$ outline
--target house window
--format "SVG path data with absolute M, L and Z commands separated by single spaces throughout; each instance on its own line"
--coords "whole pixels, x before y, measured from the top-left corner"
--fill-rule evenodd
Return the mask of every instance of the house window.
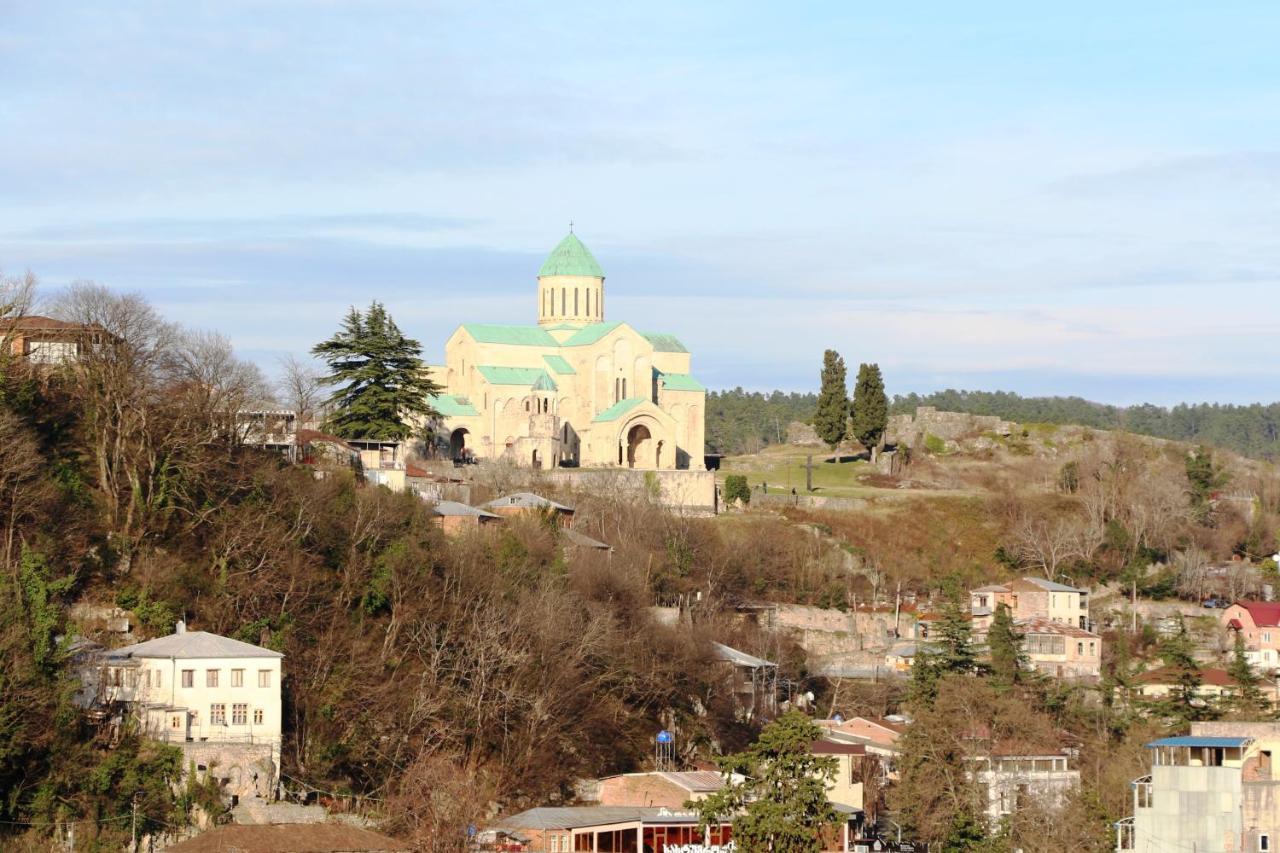
M 193 727 L 198 727 L 200 723 L 199 722 L 199 716 L 197 710 L 191 710 L 190 713 L 190 722 Z
M 154 684 L 156 688 L 160 688 L 163 686 L 162 683 L 163 670 L 157 669 L 154 675 Z
M 182 671 L 182 688 L 189 688 L 193 687 L 194 677 L 194 670 L 187 669 Z
M 30 341 L 27 345 L 27 357 L 30 362 L 40 364 L 60 364 L 75 360 L 77 352 L 77 344 L 73 342 L 43 341 Z
M 244 683 L 244 669 L 231 669 L 231 687 L 242 687 Z
M 146 670 L 144 673 L 144 687 L 150 690 L 151 684 L 151 670 Z
M 219 686 L 219 670 L 215 669 L 206 670 L 206 687 L 215 688 Z
M 248 708 L 247 704 L 241 703 L 235 703 L 232 707 L 232 725 L 242 726 L 247 724 L 247 716 Z
M 271 670 L 258 670 L 258 686 L 261 688 L 269 688 L 271 685 Z
M 1089 641 L 1089 652 L 1090 656 L 1096 656 L 1096 646 L 1094 641 Z
M 586 293 L 586 312 L 589 316 L 591 312 L 591 292 L 589 289 Z
M 1077 655 L 1081 657 L 1084 655 L 1084 642 L 1077 642 Z
M 1262 641 L 1265 643 L 1271 643 L 1271 636 L 1270 632 L 1263 632 L 1262 637 Z
M 226 715 L 225 704 L 221 703 L 216 703 L 211 705 L 211 713 L 210 715 L 211 725 L 226 725 Z
M 176 730 L 181 728 L 181 715 L 174 715 L 171 720 L 171 728 Z
M 1268 833 L 1263 833 L 1258 835 L 1258 851 L 1265 853 L 1269 853 L 1272 849 L 1270 842 L 1270 837 Z
M 253 720 L 255 725 L 261 725 L 264 721 L 264 711 L 260 708 L 255 708 L 253 714 Z

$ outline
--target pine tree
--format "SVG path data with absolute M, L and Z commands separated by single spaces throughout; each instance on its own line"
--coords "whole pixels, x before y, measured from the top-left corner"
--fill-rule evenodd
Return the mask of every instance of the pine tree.
M 842 358 L 835 350 L 825 350 L 821 377 L 821 384 L 814 421 L 815 432 L 833 451 L 848 435 L 849 408 L 846 380 L 846 368 Z
M 1016 630 L 1009 606 L 1002 602 L 997 605 L 988 634 L 988 645 L 991 663 L 993 681 L 998 687 L 1006 689 L 1024 680 L 1024 674 L 1029 659 L 1023 649 L 1023 635 Z
M 838 817 L 827 797 L 827 783 L 836 775 L 837 763 L 833 757 L 813 755 L 810 744 L 822 736 L 821 730 L 801 712 L 792 711 L 781 716 L 763 729 L 755 742 L 743 752 L 718 759 L 723 773 L 741 773 L 744 781 L 731 783 L 705 799 L 686 803 L 686 807 L 696 809 L 704 825 L 732 817 L 734 842 L 739 849 L 774 851 L 778 853 L 815 853 L 821 849 L 820 833 L 823 827 L 834 825 Z
M 972 627 L 967 615 L 958 585 L 953 583 L 948 586 L 938 627 L 938 647 L 935 660 L 943 674 L 960 673 L 972 673 L 978 670 L 977 654 L 972 642 Z
M 877 364 L 862 363 L 859 367 L 852 404 L 852 435 L 865 447 L 874 451 L 879 445 L 887 426 L 889 406 L 881 371 Z
M 1194 658 L 1194 645 L 1184 623 L 1180 617 L 1178 632 L 1164 641 L 1160 646 L 1159 654 L 1164 664 L 1171 672 L 1176 687 L 1160 704 L 1162 712 L 1167 716 L 1184 722 L 1204 718 L 1203 702 L 1197 697 L 1202 681 L 1199 665 Z
M 428 376 L 420 355 L 421 347 L 417 341 L 404 336 L 381 304 L 375 300 L 365 313 L 351 308 L 340 329 L 333 337 L 315 346 L 311 352 L 327 363 L 332 372 L 321 381 L 338 388 L 329 399 L 332 412 L 326 425 L 338 437 L 357 439 L 400 440 L 413 434 L 412 419 L 424 420 L 437 416 L 428 399 L 442 390 Z
M 1232 703 L 1240 712 L 1255 712 L 1263 710 L 1266 704 L 1259 687 L 1260 679 L 1250 665 L 1246 657 L 1244 640 L 1241 632 L 1236 630 L 1234 639 L 1233 656 L 1228 672 L 1237 684 L 1237 692 L 1233 699 Z

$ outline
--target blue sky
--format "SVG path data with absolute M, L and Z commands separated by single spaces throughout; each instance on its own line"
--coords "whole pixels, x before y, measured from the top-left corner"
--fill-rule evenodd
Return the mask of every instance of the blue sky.
M 678 334 L 694 353 L 695 373 L 711 387 L 813 389 L 824 347 L 883 366 L 891 393 L 961 387 L 1079 395 L 1108 402 L 1280 399 L 1280 376 L 1268 354 L 1280 334 L 1280 8 L 1272 3 L 645 3 L 641 4 L 356 2 L 0 3 L 0 270 L 36 272 L 50 290 L 81 277 L 146 294 L 173 320 L 223 332 L 269 371 L 284 352 L 302 353 L 334 328 L 346 306 L 380 298 L 436 362 L 448 333 L 462 321 L 530 322 L 536 317 L 535 270 L 571 220 L 606 270 L 609 318 Z

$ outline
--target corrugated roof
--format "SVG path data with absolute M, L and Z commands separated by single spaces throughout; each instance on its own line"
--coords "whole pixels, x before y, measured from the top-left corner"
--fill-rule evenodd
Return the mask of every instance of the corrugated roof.
M 203 631 L 185 631 L 109 651 L 108 658 L 146 657 L 207 658 L 259 657 L 264 658 L 282 658 L 284 654 L 266 648 Z
M 641 335 L 646 338 L 654 347 L 656 351 L 664 352 L 687 353 L 688 351 L 675 335 L 664 333 L 659 333 L 645 332 Z
M 725 786 L 725 777 L 717 771 L 665 771 L 658 774 L 664 778 L 692 792 L 699 793 L 706 793 L 718 791 Z
M 1085 593 L 1088 591 L 1075 587 L 1069 586 L 1052 581 L 1031 577 L 1026 577 L 1019 579 L 1024 583 L 1032 584 L 1046 591 L 1057 592 L 1078 592 Z
M 572 375 L 577 373 L 572 366 L 563 356 L 557 355 L 544 355 L 543 359 L 555 374 L 560 375 Z
M 1057 635 L 1087 639 L 1101 639 L 1098 635 L 1076 626 L 1040 618 L 1015 621 L 1015 625 L 1023 634 L 1040 634 Z
M 565 275 L 604 278 L 605 274 L 595 258 L 574 233 L 570 232 L 552 251 L 539 269 L 538 277 Z
M 713 645 L 719 659 L 739 665 L 756 668 L 765 667 L 775 667 L 776 664 L 714 641 Z
M 482 509 L 458 501 L 437 501 L 431 508 L 434 513 L 441 516 L 475 517 L 500 518 L 500 516 Z
M 518 492 L 499 497 L 482 505 L 489 508 L 512 507 L 539 509 L 548 508 L 563 511 L 573 512 L 573 508 L 536 494 L 525 492 Z
M 655 369 L 654 374 L 661 379 L 666 389 L 674 391 L 684 391 L 705 392 L 707 388 L 689 374 L 664 373 Z
M 577 331 L 563 342 L 562 346 L 580 346 L 593 344 L 623 324 L 619 322 L 612 323 L 598 323 L 585 326 Z
M 629 398 L 617 402 L 594 417 L 592 422 L 606 422 L 615 420 L 621 417 L 642 403 L 646 402 L 646 398 Z
M 546 330 L 538 326 L 486 324 L 467 323 L 461 326 L 478 342 L 524 346 L 534 346 L 555 347 L 559 344 Z
M 223 825 L 166 848 L 171 853 L 397 853 L 410 850 L 410 845 L 366 829 L 342 823 L 309 824 Z
M 1251 742 L 1254 738 L 1246 737 L 1179 736 L 1160 739 L 1146 744 L 1147 748 L 1166 747 L 1187 747 L 1236 748 L 1241 747 Z
M 569 829 L 635 821 L 653 824 L 695 824 L 700 821 L 697 812 L 648 807 L 598 806 L 580 806 L 576 807 L 537 807 L 497 821 L 489 828 L 496 829 Z
M 450 395 L 435 395 L 428 398 L 431 405 L 442 417 L 454 417 L 478 416 L 479 412 L 469 401 L 466 397 Z
M 536 387 L 540 390 L 556 390 L 556 385 L 544 368 L 514 367 L 484 365 L 476 367 L 489 383 L 496 385 L 510 385 L 528 387 L 532 388 Z

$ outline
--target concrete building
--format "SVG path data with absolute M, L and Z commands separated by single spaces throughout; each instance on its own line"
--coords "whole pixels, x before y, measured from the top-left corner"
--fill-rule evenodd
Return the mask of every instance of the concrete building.
M 1070 767 L 1067 755 L 1060 753 L 1042 754 L 995 754 L 977 759 L 974 778 L 986 807 L 986 816 L 990 826 L 995 827 L 1004 818 L 1012 814 L 1030 799 L 1052 808 L 1061 806 L 1070 792 L 1080 785 L 1080 772 Z
M 200 770 L 215 767 L 231 795 L 270 797 L 279 774 L 282 722 L 281 691 L 282 653 L 204 631 L 188 631 L 180 621 L 174 634 L 117 649 L 82 655 L 78 669 L 81 685 L 74 698 L 76 703 L 101 719 L 110 720 L 125 714 L 135 719 L 148 737 L 179 745 Z
M 503 459 L 531 468 L 551 468 L 559 465 L 648 469 L 703 469 L 706 389 L 691 375 L 691 356 L 682 343 L 671 334 L 641 332 L 624 322 L 606 322 L 604 274 L 594 257 L 572 232 L 552 252 L 539 271 L 537 289 L 538 321 L 536 325 L 462 324 L 445 343 L 445 365 L 432 367 L 432 376 L 445 390 L 432 401 L 441 416 L 441 430 L 453 458 Z
M 1165 697 L 1180 690 L 1177 678 L 1177 673 L 1172 667 L 1160 667 L 1140 674 L 1133 679 L 1137 695 L 1147 699 L 1157 699 Z M 1226 671 L 1219 668 L 1201 668 L 1200 673 L 1201 684 L 1195 692 L 1197 697 L 1207 700 L 1219 700 L 1238 693 L 1238 682 Z M 1276 697 L 1276 686 L 1273 681 L 1263 680 L 1257 686 L 1259 691 L 1268 701 L 1274 701 Z
M 1240 633 L 1244 640 L 1246 659 L 1256 669 L 1263 672 L 1270 672 L 1280 667 L 1280 602 L 1238 601 L 1223 610 L 1220 616 L 1220 623 L 1234 644 L 1234 633 Z
M 1015 621 L 1015 627 L 1023 636 L 1023 650 L 1037 670 L 1057 678 L 1098 679 L 1101 673 L 1102 641 L 1100 636 L 1071 624 L 1042 618 Z
M 1002 584 L 991 584 L 970 591 L 971 612 L 976 621 L 975 630 L 984 633 L 998 604 L 1008 605 L 1015 620 L 1040 619 L 1072 625 L 1086 630 L 1090 628 L 1088 591 L 1039 578 L 1025 577 Z
M 503 517 L 545 514 L 550 515 L 561 528 L 572 528 L 575 512 L 574 508 L 533 493 L 525 492 L 519 492 L 501 496 L 480 506 L 484 509 Z
M 76 362 L 82 357 L 88 348 L 98 342 L 111 339 L 107 332 L 99 326 L 79 324 L 36 315 L 32 315 L 6 320 L 0 327 L 0 337 L 10 355 L 24 359 L 29 364 L 51 367 Z
M 708 853 L 729 853 L 732 849 L 732 828 L 730 823 L 713 824 L 702 831 L 697 812 L 668 808 L 601 806 L 534 808 L 496 821 L 479 834 L 477 840 L 481 849 L 496 849 L 495 838 L 499 836 L 524 839 L 517 844 L 503 848 L 542 853 L 569 853 L 574 850 L 589 853 L 638 853 L 678 849 L 690 844 Z
M 1133 782 L 1133 816 L 1118 822 L 1116 851 L 1199 851 L 1203 853 L 1242 853 L 1246 851 L 1274 851 L 1280 840 L 1280 801 L 1273 760 L 1280 747 L 1280 724 L 1270 722 L 1191 723 L 1191 735 L 1159 739 L 1148 744 L 1152 759 L 1151 773 Z
M 430 509 L 434 523 L 441 527 L 446 535 L 457 535 L 493 523 L 501 522 L 501 516 L 483 509 L 454 501 L 437 501 Z

